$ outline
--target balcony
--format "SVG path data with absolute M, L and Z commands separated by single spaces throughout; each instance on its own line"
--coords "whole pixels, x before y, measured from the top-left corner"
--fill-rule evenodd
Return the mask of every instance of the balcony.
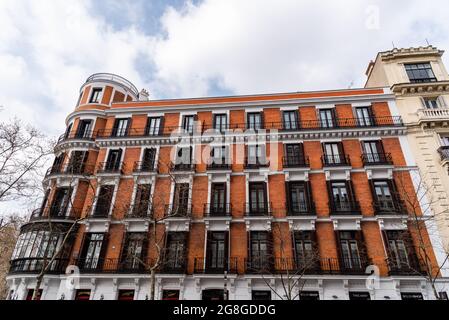
M 442 146 L 438 149 L 438 153 L 440 154 L 441 161 L 445 162 L 448 161 L 449 161 L 449 146 Z
M 184 257 L 169 258 L 169 254 L 166 254 L 162 259 L 160 264 L 159 271 L 160 273 L 171 274 L 185 274 L 186 272 L 187 267 L 186 258 Z
M 298 157 L 283 157 L 283 168 L 309 168 L 310 166 L 309 157 L 302 157 L 304 158 Z
M 373 206 L 376 214 L 379 215 L 408 215 L 405 203 L 403 201 L 399 200 L 377 200 L 373 202 Z
M 114 207 L 113 205 L 109 204 L 101 204 L 97 203 L 95 206 L 95 209 L 92 211 L 90 216 L 88 217 L 91 219 L 105 219 L 109 218 L 109 213 L 113 211 Z
M 194 273 L 201 274 L 223 274 L 226 272 L 229 274 L 237 274 L 238 258 L 233 258 L 221 257 L 215 260 L 211 260 L 206 258 L 194 258 Z
M 191 208 L 190 208 L 186 206 L 179 206 L 165 205 L 165 217 L 168 218 L 189 218 L 191 215 Z
M 359 215 L 361 214 L 360 205 L 358 201 L 346 200 L 335 200 L 337 201 L 332 201 L 329 203 L 330 213 L 332 215 Z
M 95 166 L 91 165 L 80 164 L 82 163 L 78 164 L 69 164 L 57 166 L 53 166 L 48 169 L 45 175 L 45 178 L 48 178 L 52 176 L 64 175 L 65 176 L 89 176 L 93 174 Z
M 195 170 L 195 164 L 193 163 L 172 163 L 170 167 L 172 171 L 179 172 L 194 172 Z
M 301 201 L 297 202 L 291 203 L 288 206 L 287 215 L 290 216 L 299 216 L 314 215 L 315 213 L 315 206 L 313 202 L 309 203 L 308 201 Z
M 207 217 L 230 217 L 231 215 L 232 207 L 230 203 L 216 203 L 212 204 L 210 203 L 206 203 L 208 204 L 204 204 L 204 216 Z
M 441 122 L 439 121 L 445 122 L 449 121 L 449 108 L 438 108 L 434 109 L 422 109 L 418 110 L 418 114 L 419 122 Z
M 270 163 L 266 158 L 252 157 L 245 157 L 245 169 L 255 169 L 268 168 L 270 167 Z
M 123 174 L 125 169 L 125 163 L 123 162 L 113 162 L 107 161 L 109 162 L 100 162 L 98 165 L 97 173 L 100 174 Z
M 231 164 L 226 163 L 227 161 L 227 159 L 219 159 L 218 162 L 212 162 L 208 164 L 207 165 L 207 170 L 210 171 L 227 171 L 231 170 Z
M 142 203 L 135 203 L 127 210 L 126 211 L 126 216 L 124 216 L 128 219 L 145 219 L 150 218 L 154 215 L 153 214 L 152 208 L 150 208 L 151 205 L 148 200 L 147 202 L 143 201 Z
M 272 213 L 271 209 L 272 207 L 271 203 L 265 202 L 260 202 L 258 203 L 253 202 L 249 203 L 244 203 L 244 208 L 245 216 L 250 217 L 271 217 Z
M 157 172 L 157 167 L 156 167 L 154 162 L 149 162 L 137 161 L 134 163 L 133 172 L 136 173 L 146 173 Z
M 421 267 L 417 258 L 408 256 L 406 260 L 408 260 L 403 262 L 391 259 L 387 259 L 387 263 L 389 270 L 389 274 L 392 275 L 401 275 L 418 276 L 422 275 L 426 273 L 424 269 L 424 268 Z
M 86 132 L 80 133 L 76 132 L 72 133 L 65 133 L 61 135 L 58 139 L 57 144 L 61 143 L 65 141 L 76 140 L 90 141 L 94 141 L 95 139 L 96 133 L 95 135 L 94 131 L 91 130 Z
M 361 157 L 364 166 L 383 165 L 393 165 L 393 161 L 392 158 L 391 153 L 363 153 Z
M 350 157 L 346 155 L 323 155 L 321 158 L 323 166 L 324 167 L 334 167 L 347 166 L 351 166 Z
M 81 215 L 82 208 L 73 208 L 73 207 L 69 210 L 67 206 L 64 207 L 52 205 L 54 206 L 47 206 L 49 207 L 35 209 L 32 213 L 29 219 L 29 222 L 33 222 L 49 220 L 64 220 L 69 222 L 77 219 Z
M 313 274 L 321 274 L 320 261 L 318 258 L 310 258 L 306 260 L 302 259 L 288 258 L 274 258 L 274 271 L 277 273 L 288 273 L 292 275 Z
M 12 274 L 26 273 L 33 274 L 37 274 L 41 272 L 44 266 L 50 262 L 51 258 L 43 259 L 45 258 L 23 258 L 21 259 L 15 259 L 10 261 L 10 266 L 9 273 Z M 69 261 L 68 259 L 64 259 L 56 258 L 51 264 L 48 268 L 46 273 L 51 274 L 64 274 Z
M 367 258 L 363 257 L 355 257 L 351 258 L 341 258 L 339 259 L 335 258 L 331 258 L 321 259 L 320 262 L 321 267 L 321 271 L 326 274 L 332 274 L 355 275 L 360 275 L 365 274 L 366 269 L 370 264 Z

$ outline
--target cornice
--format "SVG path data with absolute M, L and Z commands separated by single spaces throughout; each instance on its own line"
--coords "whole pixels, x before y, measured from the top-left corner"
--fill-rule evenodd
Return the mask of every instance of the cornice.
M 392 92 L 399 96 L 417 96 L 417 95 L 421 96 L 424 94 L 449 94 L 449 81 L 436 81 L 438 82 L 418 83 L 406 83 L 396 84 L 391 87 Z

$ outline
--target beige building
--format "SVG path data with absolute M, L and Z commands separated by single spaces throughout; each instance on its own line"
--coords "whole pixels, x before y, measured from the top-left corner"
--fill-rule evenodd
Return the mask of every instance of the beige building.
M 449 252 L 449 76 L 442 60 L 443 51 L 432 46 L 402 49 L 395 49 L 379 53 L 375 61 L 371 61 L 366 72 L 368 77 L 365 87 L 390 87 L 396 98 L 396 106 L 407 127 L 407 135 L 412 155 L 416 162 L 420 175 L 416 175 L 415 187 L 420 194 L 425 195 L 428 204 L 421 208 L 426 215 L 434 216 L 434 219 L 429 219 L 428 223 L 433 225 L 433 245 L 442 249 L 440 259 L 444 259 L 444 253 Z

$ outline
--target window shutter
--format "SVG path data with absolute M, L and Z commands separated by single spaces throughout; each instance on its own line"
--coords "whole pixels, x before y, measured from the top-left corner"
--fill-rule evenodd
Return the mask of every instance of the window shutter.
M 291 204 L 290 186 L 290 184 L 289 182 L 285 182 L 285 184 L 286 200 L 287 200 L 286 207 L 287 210 L 286 215 L 288 215 L 288 214 L 291 210 L 292 209 Z
M 307 181 L 304 183 L 306 195 L 308 203 L 307 203 L 309 211 L 312 213 L 315 213 L 315 207 L 313 199 L 312 192 L 311 188 L 310 181 Z
M 77 255 L 76 259 L 84 259 L 86 255 L 87 247 L 86 243 L 89 241 L 90 237 L 90 233 L 84 233 L 80 246 L 80 249 Z
M 109 234 L 105 232 L 104 236 L 100 252 L 98 267 L 100 269 L 102 268 L 104 264 L 107 251 L 108 247 L 109 239 Z
M 443 108 L 446 108 L 447 106 L 445 99 L 443 96 L 439 96 L 437 99 L 439 106 Z
M 425 101 L 426 100 L 422 97 L 420 97 L 421 102 L 423 110 L 424 109 L 428 108 L 427 107 Z
M 356 198 L 355 191 L 354 189 L 352 180 L 351 179 L 348 183 L 347 181 L 347 185 L 350 195 L 350 200 L 354 202 L 355 202 Z
M 159 133 L 161 136 L 164 132 L 164 116 L 163 116 L 159 118 L 161 119 L 160 120 Z
M 260 112 L 261 129 L 264 129 L 265 127 L 264 116 L 264 112 L 262 112 L 264 111 Z
M 118 119 L 116 118 L 114 123 L 113 130 L 113 135 L 116 135 L 117 133 L 118 128 L 120 119 Z
M 128 118 L 127 121 L 126 135 L 130 135 L 130 130 L 132 122 L 132 118 Z

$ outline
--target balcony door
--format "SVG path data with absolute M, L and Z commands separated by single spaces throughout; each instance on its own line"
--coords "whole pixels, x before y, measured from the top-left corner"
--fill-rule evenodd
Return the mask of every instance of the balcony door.
M 247 113 L 247 128 L 253 130 L 258 130 L 263 128 L 262 113 L 258 112 Z
M 53 202 L 50 211 L 50 215 L 53 217 L 65 217 L 67 212 L 68 207 L 69 207 L 72 194 L 72 188 L 66 187 L 62 187 L 64 188 L 57 188 L 55 194 Z
M 249 233 L 249 264 L 248 268 L 253 271 L 266 271 L 271 267 L 270 260 L 273 258 L 271 254 L 271 236 L 269 232 L 263 231 L 253 231 Z
M 416 261 L 412 241 L 409 234 L 405 231 L 385 231 L 384 236 L 387 246 L 387 251 L 390 264 L 390 268 L 397 270 L 408 270 L 412 267 L 418 269 L 417 263 L 411 263 Z M 415 272 L 419 272 L 419 270 L 414 270 Z
M 267 195 L 266 188 L 266 184 L 262 182 L 255 183 L 249 183 L 249 199 L 250 197 L 249 208 L 250 214 L 267 214 L 268 210 Z
M 247 150 L 248 154 L 247 163 L 249 165 L 257 165 L 255 166 L 261 165 L 265 165 L 266 163 L 266 152 L 265 145 L 248 145 Z
M 146 172 L 151 171 L 154 169 L 156 154 L 156 149 L 154 148 L 145 148 L 144 151 L 143 157 L 142 159 L 141 170 Z
M 107 217 L 109 214 L 111 208 L 113 195 L 114 194 L 115 186 L 113 185 L 103 185 L 102 187 L 101 185 L 98 195 L 93 216 L 100 217 Z
M 373 124 L 373 118 L 372 114 L 371 109 L 370 107 L 359 107 L 355 109 L 355 110 L 357 121 L 357 125 L 360 126 L 372 126 Z
M 227 127 L 227 115 L 225 114 L 215 114 L 214 117 L 214 129 L 215 129 L 222 133 L 226 131 Z
M 395 210 L 395 203 L 391 190 L 390 185 L 388 181 L 373 181 L 374 195 L 376 202 L 377 208 L 382 211 L 391 211 Z
M 78 127 L 77 133 L 76 134 L 76 138 L 87 138 L 91 137 L 92 131 L 91 133 L 93 122 L 93 120 L 80 120 Z
M 365 155 L 367 162 L 373 163 L 377 163 L 383 161 L 384 155 L 383 147 L 381 141 L 377 140 L 379 141 L 366 141 L 362 144 Z
M 344 154 L 342 144 L 337 142 L 333 143 L 324 143 L 323 147 L 324 151 L 325 160 L 325 164 L 331 164 L 329 165 L 336 164 L 340 164 L 344 162 Z
M 206 261 L 206 271 L 218 271 L 223 272 L 227 270 L 228 258 L 228 236 L 227 232 L 209 232 L 207 236 Z
M 185 261 L 187 249 L 186 246 L 187 241 L 185 233 L 181 232 L 170 232 L 167 236 L 166 252 L 164 259 L 164 270 L 183 270 L 185 266 Z
M 139 233 L 133 232 L 131 233 L 126 233 L 124 243 L 122 249 L 121 259 L 121 263 L 120 268 L 126 270 L 144 270 L 147 266 L 146 267 L 147 243 L 147 233 Z
M 67 170 L 67 173 L 72 174 L 80 174 L 84 173 L 85 165 L 87 161 L 89 155 L 89 151 L 72 151 L 71 156 Z
M 81 256 L 81 263 L 80 267 L 84 269 L 94 270 L 102 266 L 102 259 L 104 255 L 106 247 L 106 235 L 102 233 L 87 233 L 85 236 L 83 248 Z
M 194 131 L 194 123 L 196 119 L 196 116 L 194 115 L 187 115 L 189 116 L 184 116 L 183 121 L 183 127 L 184 131 L 190 134 L 192 134 Z
M 334 109 L 320 109 L 319 112 L 319 118 L 320 124 L 322 128 L 332 128 L 336 126 L 335 116 L 335 112 Z
M 302 165 L 305 164 L 305 160 L 303 146 L 302 144 L 288 144 L 286 145 L 285 146 L 285 155 L 286 159 L 285 164 L 288 166 Z
M 288 198 L 289 202 L 288 201 L 289 214 L 293 215 L 304 214 L 309 212 L 308 196 L 308 191 L 305 182 L 288 182 L 287 185 Z
M 132 214 L 133 217 L 141 217 L 139 218 L 147 217 L 150 206 L 151 186 L 151 184 L 138 184 L 136 194 L 133 207 Z
M 283 114 L 283 129 L 286 130 L 295 130 L 299 129 L 298 112 L 294 110 L 290 111 L 284 111 Z
M 344 212 L 348 211 L 348 212 L 352 210 L 352 196 L 351 196 L 346 182 L 331 182 L 331 197 L 333 208 L 335 211 L 339 212 L 343 211 Z
M 129 118 L 124 118 L 120 119 L 116 119 L 114 125 L 112 133 L 112 136 L 117 137 L 123 137 L 128 135 L 129 128 L 131 123 L 131 119 Z
M 211 202 L 210 213 L 212 215 L 223 215 L 227 214 L 227 203 L 226 205 L 227 200 L 226 185 L 225 183 L 213 183 L 212 186 Z
M 162 117 L 149 117 L 147 121 L 146 134 L 150 136 L 156 136 L 161 134 L 162 130 Z
M 121 161 L 122 155 L 122 149 L 116 149 L 114 150 L 110 150 L 109 153 L 106 164 L 104 169 L 107 171 L 118 171 L 120 168 Z
M 177 183 L 175 186 L 174 196 L 173 200 L 172 215 L 181 216 L 186 215 L 189 211 L 188 212 L 189 206 L 189 193 L 190 187 L 188 183 Z
M 340 231 L 339 234 L 340 243 L 341 263 L 340 267 L 349 270 L 362 270 L 362 261 L 361 259 L 359 239 L 361 235 L 359 232 L 353 231 Z
M 315 247 L 315 236 L 313 232 L 298 231 L 294 233 L 294 252 L 295 256 L 296 268 L 299 271 L 303 271 L 312 270 L 317 265 L 318 257 L 317 250 Z

